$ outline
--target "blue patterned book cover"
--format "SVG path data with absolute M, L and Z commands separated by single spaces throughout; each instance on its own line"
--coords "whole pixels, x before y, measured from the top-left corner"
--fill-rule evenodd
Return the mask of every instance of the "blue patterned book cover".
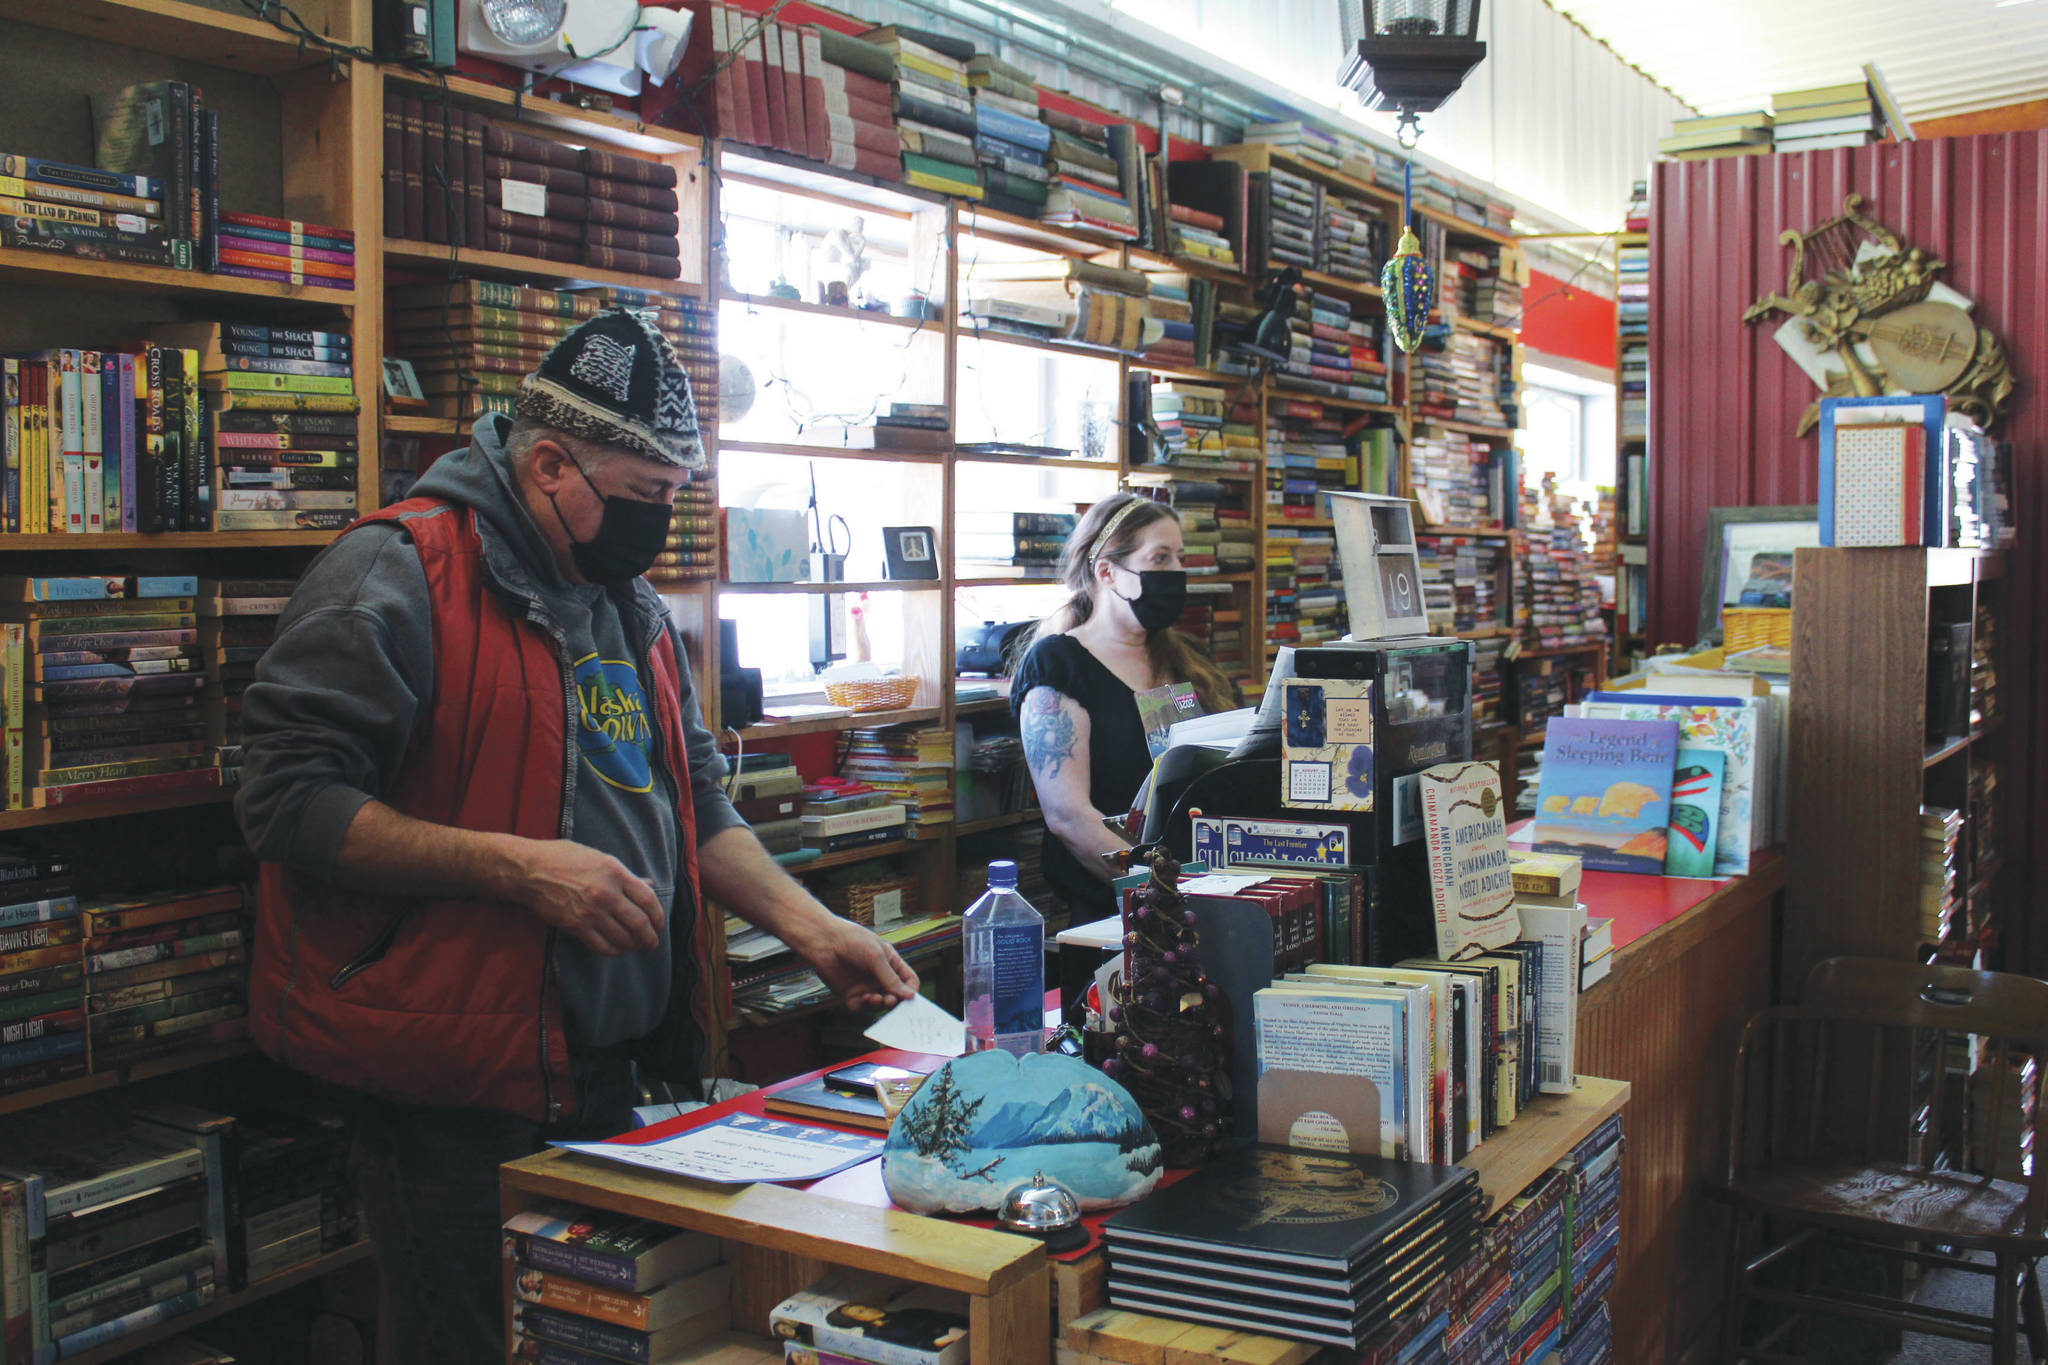
M 1579 854 L 1588 869 L 1661 875 L 1664 871 L 1679 734 L 1676 721 L 1591 719 L 1554 716 L 1546 730 L 1533 843 L 1537 851 Z

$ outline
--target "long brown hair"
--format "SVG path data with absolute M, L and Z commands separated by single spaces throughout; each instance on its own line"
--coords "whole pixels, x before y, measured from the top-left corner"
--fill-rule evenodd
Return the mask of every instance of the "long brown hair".
M 1099 560 L 1117 561 L 1134 550 L 1146 529 L 1164 519 L 1180 520 L 1173 507 L 1131 492 L 1119 492 L 1098 502 L 1083 515 L 1065 545 L 1059 564 L 1060 580 L 1070 591 L 1070 599 L 1038 624 L 1031 642 L 1071 631 L 1092 617 L 1094 609 L 1093 568 Z M 1147 651 L 1155 677 L 1192 684 L 1205 713 L 1234 709 L 1241 704 L 1238 688 L 1194 641 L 1173 628 L 1148 633 Z M 1113 520 L 1117 523 L 1104 544 L 1103 531 Z

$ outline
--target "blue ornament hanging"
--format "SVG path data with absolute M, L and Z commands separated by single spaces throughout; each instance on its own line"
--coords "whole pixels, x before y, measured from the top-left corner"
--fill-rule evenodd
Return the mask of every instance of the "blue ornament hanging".
M 1403 230 L 1396 250 L 1382 268 L 1383 299 L 1390 331 L 1397 346 L 1405 353 L 1412 353 L 1421 345 L 1435 294 L 1432 272 L 1421 254 L 1420 244 L 1411 227 L 1412 157 L 1404 166 L 1403 209 Z

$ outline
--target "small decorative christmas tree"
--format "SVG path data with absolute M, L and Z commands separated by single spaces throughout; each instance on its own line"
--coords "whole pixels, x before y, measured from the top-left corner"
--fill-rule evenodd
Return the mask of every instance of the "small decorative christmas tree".
M 1199 1166 L 1211 1158 L 1230 1134 L 1229 1018 L 1220 991 L 1201 970 L 1196 918 L 1176 888 L 1180 864 L 1161 850 L 1150 858 L 1151 877 L 1127 912 L 1122 996 L 1108 1011 L 1116 1036 L 1116 1052 L 1103 1065 L 1104 1072 L 1125 1086 L 1156 1130 L 1167 1166 Z

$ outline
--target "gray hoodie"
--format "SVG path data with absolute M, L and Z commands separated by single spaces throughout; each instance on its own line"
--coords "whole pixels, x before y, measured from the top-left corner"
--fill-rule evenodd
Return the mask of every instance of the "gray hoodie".
M 413 492 L 474 508 L 487 576 L 500 593 L 539 610 L 578 692 L 580 762 L 573 767 L 567 795 L 569 837 L 611 853 L 648 882 L 671 912 L 660 948 L 604 958 L 567 935 L 557 936 L 556 959 L 571 1044 L 585 1052 L 628 1044 L 655 1031 L 673 991 L 692 984 L 672 980 L 670 935 L 688 934 L 696 909 L 682 874 L 674 782 L 648 729 L 649 712 L 641 686 L 649 648 L 671 623 L 658 595 L 642 580 L 620 590 L 569 583 L 519 497 L 504 446 L 510 419 L 491 416 L 474 425 L 471 445 L 439 459 Z M 331 876 L 344 831 L 361 805 L 392 790 L 416 722 L 431 709 L 433 635 L 427 585 L 416 549 L 400 523 L 373 523 L 343 536 L 308 567 L 244 701 L 243 730 L 247 752 L 236 812 L 258 857 L 318 876 Z M 700 843 L 741 821 L 720 786 L 728 770 L 702 720 L 685 661 L 681 679 L 688 779 Z

